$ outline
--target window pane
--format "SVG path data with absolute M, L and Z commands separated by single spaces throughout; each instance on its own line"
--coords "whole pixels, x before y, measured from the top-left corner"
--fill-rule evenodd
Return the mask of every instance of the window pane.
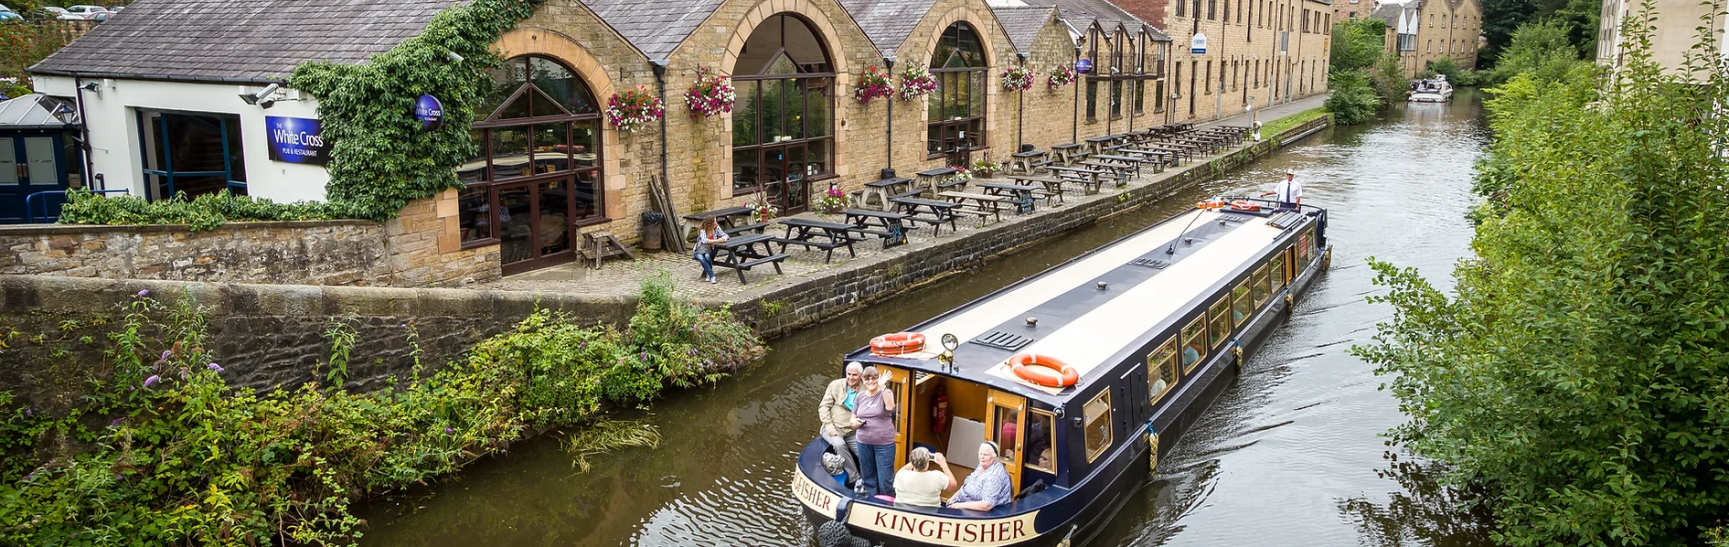
M 457 175 L 460 182 L 471 183 L 491 180 L 486 165 L 487 132 L 483 130 L 470 130 L 471 141 L 476 145 L 475 152 L 468 160 L 457 168 Z
M 984 118 L 980 117 L 974 119 L 969 122 L 965 137 L 965 141 L 969 148 L 981 148 L 985 146 L 984 135 Z
M 1263 266 L 1255 272 L 1252 279 L 1253 301 L 1253 306 L 1258 309 L 1268 300 L 1270 292 L 1270 288 L 1268 276 L 1268 266 Z
M 1276 291 L 1284 287 L 1285 281 L 1285 273 L 1284 260 L 1282 255 L 1274 258 L 1270 262 L 1271 284 L 1272 290 Z
M 806 145 L 807 174 L 812 176 L 832 174 L 831 159 L 829 155 L 830 144 L 828 138 L 809 141 Z
M 756 144 L 758 137 L 757 131 L 760 108 L 760 102 L 757 92 L 758 82 L 752 81 L 735 82 L 736 101 L 737 105 L 732 118 L 733 128 L 733 146 L 747 146 Z
M 488 188 L 471 188 L 459 190 L 459 224 L 462 229 L 462 241 L 466 242 L 485 239 L 494 237 L 488 193 Z
M 1233 324 L 1240 327 L 1246 323 L 1250 316 L 1254 308 L 1251 300 L 1249 282 L 1243 282 L 1234 289 L 1232 295 L 1232 310 Z
M 596 145 L 596 139 L 599 132 L 599 120 L 573 122 L 571 130 L 572 134 L 571 145 L 575 161 L 574 168 L 594 167 L 599 165 L 598 149 Z
M 600 172 L 596 170 L 577 173 L 573 190 L 574 196 L 573 216 L 577 220 L 603 216 L 600 206 L 604 188 L 600 181 Z
M 533 258 L 531 238 L 531 210 L 532 204 L 529 185 L 503 188 L 498 191 L 500 208 L 499 217 L 502 262 L 508 264 Z
M 1018 411 L 1014 408 L 992 405 L 996 426 L 992 440 L 997 443 L 1000 451 L 1000 459 L 1011 465 L 1017 463 L 1017 459 L 1019 446 L 1018 441 L 1019 428 Z
M 759 166 L 759 149 L 752 148 L 743 150 L 735 150 L 733 158 L 733 187 L 735 195 L 749 191 L 758 185 Z
M 762 119 L 760 143 L 768 143 L 777 142 L 784 128 L 784 99 L 781 88 L 783 84 L 782 79 L 759 82 L 762 88 Z
M 805 119 L 805 111 L 803 82 L 799 80 L 789 80 L 783 83 L 782 89 L 786 115 L 785 119 L 786 127 L 783 133 L 795 139 L 805 139 L 804 123 Z
M 493 85 L 475 112 L 477 119 L 486 119 L 497 110 L 514 93 L 526 82 L 524 59 L 514 59 L 497 68 L 491 69 L 490 74 L 493 80 Z
M 570 142 L 569 125 L 565 123 L 541 124 L 533 126 L 532 131 L 534 154 L 534 172 L 539 174 L 570 170 L 572 168 L 569 161 L 572 148 Z
M 933 123 L 928 125 L 927 130 L 927 153 L 932 155 L 942 153 L 944 148 L 943 143 L 944 138 L 943 134 L 945 126 L 939 123 Z
M 1229 315 L 1229 298 L 1222 298 L 1213 305 L 1210 312 L 1211 316 L 1209 324 L 1209 346 L 1216 347 L 1228 339 L 1232 331 Z
M 1149 387 L 1148 391 L 1150 400 L 1156 402 L 1169 390 L 1175 386 L 1178 380 L 1176 374 L 1177 340 L 1173 338 L 1147 356 Z
M 529 175 L 530 159 L 528 152 L 529 142 L 528 133 L 524 127 L 515 127 L 490 130 L 493 167 L 493 178 L 502 179 Z
M 1206 334 L 1203 316 L 1192 321 L 1183 331 L 1183 347 L 1181 351 L 1181 361 L 1184 367 L 1184 374 L 1192 372 L 1194 367 L 1207 356 L 1208 347 L 1205 340 Z
M 571 222 L 569 214 L 569 200 L 572 183 L 570 179 L 561 179 L 541 183 L 538 188 L 539 216 L 536 226 L 536 240 L 541 256 L 570 250 L 569 226 Z
M 1027 457 L 1025 463 L 1027 467 L 1054 474 L 1055 470 L 1054 460 L 1057 458 L 1052 449 L 1054 445 L 1054 428 L 1055 420 L 1054 416 L 1038 411 L 1029 411 L 1027 418 L 1028 423 L 1026 432 L 1024 436 L 1026 445 L 1025 453 Z
M 820 137 L 830 135 L 832 100 L 826 94 L 828 89 L 832 87 L 832 82 L 829 78 L 819 80 L 806 80 L 805 97 L 805 105 L 807 116 L 805 123 L 805 129 L 807 137 Z
M 947 93 L 949 88 L 947 74 L 942 72 L 941 74 L 935 74 L 933 79 L 936 85 L 936 89 L 932 93 L 927 96 L 927 114 L 930 122 L 935 122 L 940 121 L 944 118 L 943 113 L 942 102 Z
M 1109 392 L 1108 389 L 1084 407 L 1085 420 L 1086 424 L 1084 433 L 1089 462 L 1095 459 L 1112 445 L 1111 432 Z
M 533 84 L 571 113 L 589 113 L 598 112 L 594 99 L 584 83 L 566 67 L 552 60 L 540 57 L 530 57 L 529 68 Z
M 982 71 L 969 72 L 969 88 L 970 92 L 969 111 L 968 117 L 985 117 L 986 72 Z

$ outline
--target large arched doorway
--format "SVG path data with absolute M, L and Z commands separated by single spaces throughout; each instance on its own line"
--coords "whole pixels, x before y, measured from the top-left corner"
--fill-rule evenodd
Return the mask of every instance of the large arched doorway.
M 502 272 L 507 275 L 572 260 L 576 226 L 605 222 L 601 165 L 600 111 L 589 88 L 570 68 L 550 58 L 530 55 L 510 59 L 492 73 L 494 85 L 484 104 L 475 110 L 483 117 L 472 125 L 472 137 L 479 146 L 478 154 L 457 169 L 458 178 L 468 186 L 460 192 L 459 211 L 463 247 L 500 244 Z
M 753 31 L 740 53 L 733 73 L 738 105 L 733 114 L 732 192 L 734 196 L 762 193 L 786 214 L 806 211 L 810 202 L 810 182 L 834 177 L 834 72 L 831 57 L 815 29 L 802 18 L 784 13 L 768 17 Z
M 957 22 L 947 28 L 937 43 L 929 66 L 939 88 L 927 98 L 928 120 L 927 153 L 929 157 L 947 156 L 950 165 L 968 165 L 971 150 L 987 146 L 984 133 L 986 110 L 988 63 L 980 37 L 968 23 Z

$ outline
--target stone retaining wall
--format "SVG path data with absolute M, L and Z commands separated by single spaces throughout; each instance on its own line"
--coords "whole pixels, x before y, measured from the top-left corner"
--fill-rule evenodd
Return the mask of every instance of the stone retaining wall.
M 366 283 L 373 268 L 384 256 L 384 233 L 379 223 L 363 221 L 235 222 L 207 231 L 195 231 L 180 225 L 105 226 L 64 225 L 32 225 L 0 226 L 0 274 L 25 274 L 122 279 L 152 279 L 206 281 L 247 281 L 270 280 L 286 284 L 345 285 Z

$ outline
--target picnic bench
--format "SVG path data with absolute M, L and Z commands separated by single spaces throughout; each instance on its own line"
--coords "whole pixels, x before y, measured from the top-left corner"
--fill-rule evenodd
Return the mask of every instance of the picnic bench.
M 789 245 L 799 245 L 808 249 L 817 249 L 825 251 L 825 264 L 832 259 L 833 249 L 845 247 L 851 256 L 856 257 L 856 252 L 852 245 L 856 240 L 850 235 L 851 225 L 794 217 L 780 219 L 779 223 L 787 228 L 784 237 L 771 239 L 781 245 L 781 253 L 784 253 Z
M 599 269 L 604 258 L 613 256 L 622 255 L 634 261 L 636 258 L 630 249 L 608 231 L 596 230 L 585 230 L 580 232 L 583 241 L 579 248 L 579 252 L 586 258 L 593 257 L 593 268 Z
M 891 198 L 891 202 L 896 204 L 897 212 L 907 215 L 905 219 L 933 225 L 933 235 L 940 235 L 940 226 L 946 221 L 951 227 L 951 231 L 959 231 L 954 222 L 958 215 L 955 211 L 961 205 L 953 202 L 925 199 L 910 197 Z
M 874 235 L 883 239 L 883 248 L 890 248 L 907 243 L 906 231 L 916 227 L 906 225 L 908 215 L 902 213 L 877 211 L 863 209 L 845 209 L 841 212 L 846 216 L 846 221 L 850 230 L 868 235 Z
M 1139 156 L 1154 164 L 1155 173 L 1162 172 L 1166 166 L 1177 166 L 1177 153 L 1170 151 L 1135 148 L 1131 146 L 1129 147 L 1119 148 L 1116 152 L 1123 154 L 1131 154 Z
M 702 221 L 707 218 L 715 218 L 719 227 L 729 234 L 741 231 L 735 227 L 742 225 L 749 227 L 748 220 L 752 212 L 751 208 L 744 206 L 733 206 L 681 216 L 686 222 L 687 232 L 684 239 L 694 241 L 697 233 L 701 229 Z
M 1104 152 L 1105 147 L 1117 141 L 1122 136 L 1118 135 L 1105 135 L 1107 136 L 1096 137 L 1085 139 L 1088 154 L 1098 154 Z
M 1029 175 L 1006 175 L 1011 180 L 1023 183 L 1037 183 L 1043 186 L 1046 193 L 1047 203 L 1049 203 L 1049 199 L 1053 197 L 1060 203 L 1064 203 L 1064 198 L 1062 186 L 1065 181 L 1061 178 L 1053 176 Z
M 1139 157 L 1103 154 L 1099 154 L 1091 157 L 1091 159 L 1102 162 L 1115 164 L 1124 166 L 1131 170 L 1134 177 L 1141 177 L 1140 166 L 1145 161 L 1151 164 L 1151 160 L 1144 160 Z
M 938 193 L 939 196 L 964 205 L 954 210 L 959 214 L 966 214 L 979 217 L 981 227 L 985 222 L 985 217 L 993 217 L 997 222 L 1001 220 L 1001 204 L 1010 199 L 1002 196 L 955 191 L 947 191 Z
M 913 185 L 914 180 L 906 178 L 896 177 L 867 182 L 859 198 L 855 203 L 856 207 L 869 207 L 870 198 L 874 195 L 877 199 L 878 207 L 882 210 L 887 210 L 891 208 L 889 201 L 890 197 L 907 193 Z
M 1082 145 L 1077 143 L 1070 143 L 1052 146 L 1053 162 L 1061 164 L 1065 166 L 1072 166 L 1078 159 L 1077 155 L 1081 150 Z
M 1099 178 L 1105 172 L 1097 170 L 1080 167 L 1047 166 L 1048 169 L 1057 174 L 1058 177 L 1077 182 L 1083 185 L 1087 195 L 1097 194 L 1102 184 Z
M 918 172 L 918 187 L 928 188 L 933 194 L 957 186 L 964 188 L 966 182 L 950 182 L 950 178 L 958 172 L 951 166 Z
M 1046 155 L 1044 151 L 1033 150 L 1031 151 L 1021 152 L 1012 154 L 1005 174 L 1032 174 L 1036 168 L 1035 164 L 1040 163 Z
M 716 251 L 713 261 L 713 266 L 731 268 L 736 271 L 741 284 L 747 283 L 743 272 L 764 264 L 772 264 L 777 274 L 784 274 L 780 263 L 790 256 L 783 253 L 776 253 L 772 247 L 775 242 L 773 237 L 763 234 L 752 234 L 732 237 L 725 241 L 712 244 Z
M 1016 214 L 1024 214 L 1033 212 L 1035 194 L 1048 198 L 1046 191 L 1037 186 L 1017 184 L 986 182 L 976 184 L 988 195 L 1002 196 L 1012 198 L 1016 206 Z

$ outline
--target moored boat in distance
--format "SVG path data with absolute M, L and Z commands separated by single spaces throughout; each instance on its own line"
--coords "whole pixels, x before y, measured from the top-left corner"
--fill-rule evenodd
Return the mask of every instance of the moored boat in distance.
M 1409 102 L 1449 102 L 1453 94 L 1453 88 L 1447 80 L 1445 75 L 1438 75 L 1430 79 L 1412 81 Z
M 1157 467 L 1160 454 L 1170 448 L 1238 374 L 1242 361 L 1265 341 L 1330 261 L 1325 209 L 1282 210 L 1262 199 L 1212 200 L 907 329 L 904 338 L 885 338 L 847 354 L 845 361 L 875 366 L 897 402 L 893 469 L 899 469 L 916 446 L 945 454 L 959 482 L 975 471 L 980 443 L 993 440 L 1012 484 L 1013 502 L 984 511 L 898 505 L 891 496 L 862 497 L 825 468 L 822 460 L 830 445 L 818 437 L 800 451 L 791 487 L 824 547 L 851 546 L 854 539 L 891 545 L 993 546 L 1072 546 L 1091 539 Z M 899 339 L 928 340 L 922 347 L 895 346 Z

